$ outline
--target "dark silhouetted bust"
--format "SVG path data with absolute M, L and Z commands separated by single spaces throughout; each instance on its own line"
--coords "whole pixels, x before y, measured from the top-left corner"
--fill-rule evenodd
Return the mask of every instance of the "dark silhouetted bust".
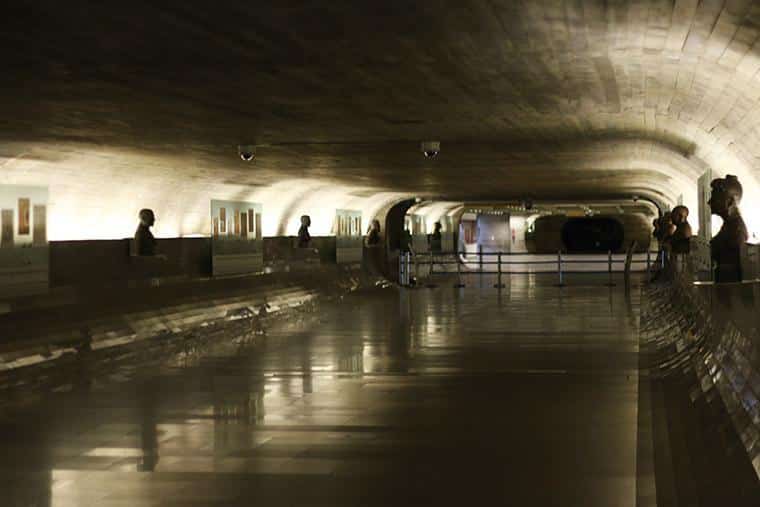
M 142 209 L 139 213 L 140 223 L 134 236 L 135 248 L 135 252 L 137 256 L 156 256 L 156 241 L 149 228 L 155 224 L 155 216 L 152 210 L 148 209 Z
M 686 206 L 680 205 L 674 208 L 671 213 L 671 221 L 675 229 L 669 239 L 672 254 L 688 254 L 690 250 L 690 240 L 692 236 L 692 229 L 688 221 L 689 210 Z
M 712 214 L 720 216 L 723 220 L 723 224 L 719 232 L 711 241 L 711 255 L 715 272 L 715 281 L 718 283 L 737 282 L 742 280 L 741 263 L 741 249 L 748 239 L 747 229 L 739 211 L 739 206 L 743 193 L 743 189 L 736 176 L 728 175 L 724 178 L 719 178 L 712 181 L 711 186 L 712 190 L 709 202 Z
M 301 225 L 298 232 L 298 248 L 307 248 L 310 246 L 311 238 L 308 228 L 309 228 L 311 224 L 311 220 L 309 215 L 301 215 Z
M 431 234 L 430 241 L 431 250 L 434 252 L 440 252 L 442 249 L 442 231 L 441 233 L 442 225 L 439 221 L 434 224 L 434 232 Z
M 379 245 L 380 241 L 380 222 L 376 219 L 372 221 L 369 231 L 367 235 L 367 246 L 375 246 Z
M 654 234 L 661 246 L 664 246 L 675 232 L 676 228 L 672 221 L 672 214 L 666 212 L 666 213 L 654 221 L 655 229 Z

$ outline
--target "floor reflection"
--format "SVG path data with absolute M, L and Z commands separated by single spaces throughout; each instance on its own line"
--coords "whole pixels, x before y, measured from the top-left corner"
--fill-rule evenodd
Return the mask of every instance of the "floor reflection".
M 636 291 L 625 297 L 622 287 L 577 286 L 560 289 L 529 275 L 505 279 L 505 288 L 499 292 L 484 280 L 483 288 L 391 290 L 354 295 L 337 304 L 321 306 L 317 312 L 272 325 L 258 340 L 221 343 L 194 360 L 114 372 L 109 380 L 79 380 L 77 389 L 50 395 L 4 415 L 1 475 L 5 490 L 17 505 L 203 505 L 263 503 L 267 505 L 368 505 L 507 502 L 536 505 L 634 505 L 637 380 Z

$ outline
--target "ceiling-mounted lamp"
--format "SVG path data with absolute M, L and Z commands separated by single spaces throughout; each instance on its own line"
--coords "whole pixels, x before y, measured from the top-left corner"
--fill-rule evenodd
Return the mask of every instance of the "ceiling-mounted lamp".
M 436 141 L 425 141 L 421 143 L 421 150 L 426 158 L 435 158 L 439 154 L 440 150 L 440 142 Z
M 238 145 L 238 152 L 241 159 L 246 162 L 249 162 L 254 160 L 256 156 L 256 146 L 249 144 Z

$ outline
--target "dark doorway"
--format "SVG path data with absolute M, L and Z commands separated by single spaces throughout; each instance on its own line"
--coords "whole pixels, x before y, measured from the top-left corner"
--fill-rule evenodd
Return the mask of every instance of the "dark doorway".
M 583 253 L 617 251 L 622 247 L 624 236 L 624 228 L 617 219 L 599 217 L 601 218 L 571 218 L 564 225 L 562 229 L 562 240 L 567 252 Z

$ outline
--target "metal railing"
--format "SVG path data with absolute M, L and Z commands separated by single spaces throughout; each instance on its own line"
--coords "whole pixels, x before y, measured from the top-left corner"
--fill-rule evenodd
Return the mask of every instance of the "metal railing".
M 559 286 L 565 286 L 565 276 L 569 273 L 608 273 L 608 285 L 614 285 L 613 274 L 626 272 L 626 275 L 634 264 L 641 267 L 636 271 L 649 272 L 653 266 L 664 266 L 665 258 L 660 252 L 646 251 L 635 255 L 613 254 L 610 250 L 606 255 L 582 254 L 569 254 L 558 251 L 555 258 L 550 254 L 538 254 L 507 252 L 450 252 L 402 253 L 399 259 L 399 280 L 401 285 L 410 286 L 413 280 L 440 275 L 457 275 L 456 287 L 464 287 L 463 277 L 475 275 L 495 275 L 497 279 L 494 288 L 504 288 L 503 275 L 545 273 L 556 273 Z M 511 269 L 516 266 L 528 267 L 528 271 Z M 587 269 L 574 269 L 582 266 Z M 536 266 L 540 270 L 531 270 Z M 617 269 L 620 265 L 624 269 Z

